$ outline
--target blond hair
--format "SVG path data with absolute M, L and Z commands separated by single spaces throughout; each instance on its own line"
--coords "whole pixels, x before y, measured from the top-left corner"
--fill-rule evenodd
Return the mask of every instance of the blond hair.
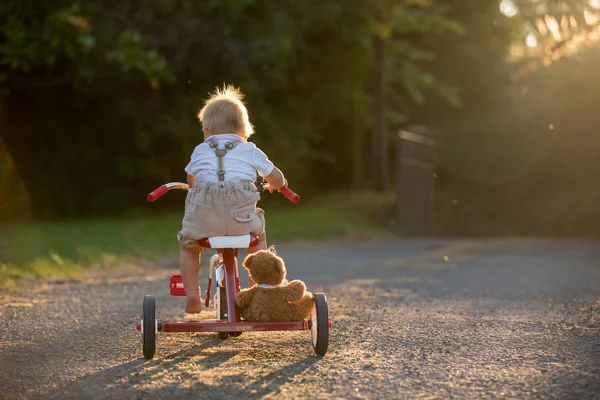
M 198 118 L 204 127 L 210 128 L 213 134 L 236 133 L 242 131 L 247 138 L 254 133 L 253 127 L 249 121 L 248 113 L 243 101 L 244 95 L 241 90 L 231 85 L 227 85 L 222 88 L 218 88 L 212 93 L 202 109 L 198 112 Z

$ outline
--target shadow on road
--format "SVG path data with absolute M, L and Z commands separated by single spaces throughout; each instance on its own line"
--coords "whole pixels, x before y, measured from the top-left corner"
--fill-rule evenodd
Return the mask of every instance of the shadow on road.
M 317 363 L 320 359 L 312 356 L 303 358 L 273 371 L 265 375 L 249 376 L 247 371 L 235 374 L 229 369 L 217 370 L 225 363 L 237 355 L 240 351 L 235 351 L 218 349 L 220 339 L 208 339 L 199 344 L 178 352 L 167 355 L 162 358 L 150 360 L 138 359 L 86 376 L 37 398 L 52 399 L 113 398 L 125 399 L 170 398 L 222 398 L 226 392 L 228 397 L 237 393 L 238 397 L 260 397 L 268 393 L 276 392 L 291 379 Z M 217 384 L 205 383 L 203 377 L 210 374 L 214 383 L 216 377 Z
M 246 372 L 228 376 L 222 380 L 220 385 L 216 386 L 211 385 L 200 382 L 196 382 L 190 387 L 183 388 L 179 385 L 165 385 L 153 390 L 143 390 L 143 398 L 153 398 L 160 399 L 173 397 L 175 394 L 177 398 L 191 398 L 195 399 L 200 398 L 206 399 L 239 398 L 260 398 L 267 394 L 276 395 L 280 391 L 281 387 L 293 378 L 319 362 L 319 359 L 313 356 L 304 358 L 252 381 L 252 378 L 248 376 Z M 243 384 L 249 381 L 253 382 L 248 385 Z
M 94 398 L 138 398 L 134 386 L 140 383 L 144 384 L 153 382 L 157 378 L 162 379 L 170 374 L 181 379 L 182 369 L 189 369 L 192 365 L 196 366 L 201 365 L 201 370 L 205 371 L 216 368 L 237 355 L 238 351 L 220 351 L 206 355 L 200 358 L 204 352 L 219 346 L 221 340 L 205 338 L 201 343 L 174 353 L 166 355 L 160 359 L 146 360 L 141 358 L 125 363 L 85 376 L 50 393 L 45 394 L 39 397 L 44 399 L 53 398 L 69 399 Z M 146 398 L 147 392 L 145 389 L 142 397 Z M 193 357 L 194 363 L 189 362 Z

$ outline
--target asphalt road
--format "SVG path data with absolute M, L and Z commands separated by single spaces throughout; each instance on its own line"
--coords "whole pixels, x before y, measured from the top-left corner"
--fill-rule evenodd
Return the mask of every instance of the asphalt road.
M 303 279 L 310 290 L 327 294 L 332 324 L 329 353 L 321 359 L 313 354 L 309 332 L 248 333 L 221 342 L 214 334 L 160 334 L 156 358 L 149 361 L 142 359 L 140 337 L 134 326 L 140 318 L 143 295 L 156 295 L 159 320 L 183 317 L 183 299 L 168 296 L 168 275 L 177 270 L 176 259 L 97 272 L 82 281 L 42 283 L 25 287 L 19 292 L 0 291 L 0 399 L 59 399 L 364 398 L 519 398 L 600 399 L 600 242 L 522 239 L 464 240 L 394 240 L 346 243 L 334 242 L 279 245 L 278 252 L 286 261 L 289 279 Z

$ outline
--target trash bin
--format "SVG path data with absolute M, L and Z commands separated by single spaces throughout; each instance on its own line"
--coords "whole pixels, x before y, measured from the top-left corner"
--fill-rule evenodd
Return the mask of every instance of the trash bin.
M 394 175 L 396 204 L 396 226 L 400 234 L 410 236 L 426 236 L 434 234 L 435 222 L 435 184 L 436 142 L 434 132 L 425 126 L 411 126 L 399 131 L 396 138 L 395 177 Z

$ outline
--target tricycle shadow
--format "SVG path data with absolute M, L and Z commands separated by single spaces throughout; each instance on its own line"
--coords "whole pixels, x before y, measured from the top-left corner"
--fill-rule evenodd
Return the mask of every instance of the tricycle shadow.
M 221 367 L 241 351 L 216 349 L 222 341 L 214 339 L 153 360 L 137 359 L 81 378 L 52 392 L 39 397 L 45 399 L 79 399 L 83 398 L 98 399 L 141 399 L 164 398 L 174 396 L 178 398 L 257 398 L 269 393 L 277 392 L 279 388 L 320 361 L 319 357 L 309 356 L 254 378 L 249 377 L 246 368 L 242 373 L 231 374 L 232 369 Z
M 191 386 L 183 387 L 178 384 L 171 383 L 149 390 L 145 390 L 141 393 L 136 391 L 138 396 L 142 395 L 143 399 L 161 399 L 169 397 L 197 399 L 250 398 L 262 398 L 268 394 L 277 394 L 284 385 L 290 382 L 295 376 L 300 375 L 306 370 L 312 367 L 321 360 L 318 356 L 307 356 L 281 368 L 275 370 L 252 381 L 248 375 L 247 371 L 238 374 L 221 376 L 216 386 L 196 380 Z M 138 398 L 133 393 L 127 398 Z
M 322 358 L 314 356 L 310 356 L 301 359 L 280 369 L 273 371 L 251 383 L 251 384 L 243 388 L 237 388 L 238 393 L 247 396 L 252 396 L 261 397 L 268 393 L 276 392 L 280 387 L 289 382 L 291 378 L 301 374 L 302 372 L 318 363 Z M 242 373 L 237 375 L 241 380 L 246 379 L 246 374 Z M 236 390 L 236 387 L 231 387 L 232 391 Z
M 142 357 L 80 378 L 54 391 L 37 397 L 41 399 L 70 399 L 93 398 L 140 398 L 140 393 L 145 393 L 142 397 L 146 399 L 147 385 L 151 386 L 165 376 L 181 376 L 183 371 L 190 366 L 190 360 L 194 359 L 194 363 L 201 363 L 204 372 L 218 367 L 237 355 L 239 351 L 229 350 L 223 350 L 213 353 L 211 349 L 220 345 L 221 341 L 215 338 L 214 340 L 204 340 L 198 344 L 153 360 L 147 360 Z

